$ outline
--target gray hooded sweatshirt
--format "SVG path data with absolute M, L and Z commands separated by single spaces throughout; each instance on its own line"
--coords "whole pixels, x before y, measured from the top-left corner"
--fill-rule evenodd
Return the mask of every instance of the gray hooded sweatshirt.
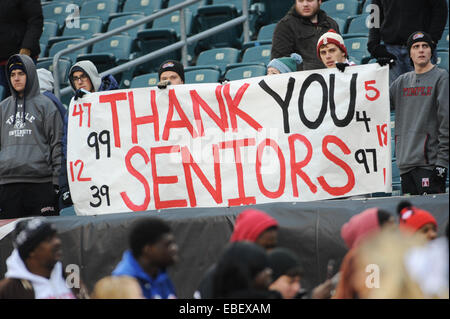
M 405 174 L 417 167 L 431 170 L 436 166 L 448 168 L 449 162 L 449 75 L 447 71 L 435 66 L 429 71 L 422 74 L 417 74 L 413 71 L 403 74 L 393 82 L 390 88 L 390 94 L 391 108 L 395 108 L 395 147 L 396 159 L 400 174 Z
M 17 92 L 12 88 L 8 71 L 7 79 L 12 95 L 0 103 L 0 184 L 21 183 L 44 183 L 51 182 L 57 185 L 61 164 L 61 156 L 62 120 L 58 110 L 52 101 L 41 93 L 35 66 L 31 58 L 25 55 L 14 55 L 8 61 L 7 66 L 12 58 L 19 58 L 24 65 L 27 76 L 24 98 L 19 98 Z

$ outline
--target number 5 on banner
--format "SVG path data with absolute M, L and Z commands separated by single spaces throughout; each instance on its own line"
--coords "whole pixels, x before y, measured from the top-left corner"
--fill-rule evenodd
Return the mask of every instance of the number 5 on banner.
M 375 93 L 375 95 L 373 96 L 369 96 L 366 92 L 366 98 L 370 101 L 374 101 L 378 99 L 380 95 L 380 91 L 378 89 L 371 85 L 376 83 L 375 79 L 370 81 L 366 81 L 365 83 L 365 87 L 366 91 L 374 91 Z
M 70 170 L 71 178 L 72 182 L 75 182 L 74 170 L 74 166 L 79 166 L 80 164 L 80 169 L 79 169 L 77 177 L 77 181 L 83 182 L 90 181 L 91 181 L 91 178 L 89 177 L 81 177 L 82 172 L 84 167 L 84 164 L 82 160 L 77 160 L 74 164 L 71 160 L 70 163 Z
M 87 123 L 87 127 L 91 128 L 90 127 L 91 117 L 91 103 L 84 103 L 82 104 L 75 104 L 72 115 L 73 117 L 78 116 L 79 116 L 79 127 L 81 127 L 83 123 L 83 112 L 84 114 L 83 107 L 86 108 L 87 108 L 87 118 L 88 116 Z

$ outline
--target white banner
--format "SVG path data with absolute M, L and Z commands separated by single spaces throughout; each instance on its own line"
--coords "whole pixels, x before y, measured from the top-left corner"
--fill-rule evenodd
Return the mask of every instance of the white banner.
M 229 82 L 223 85 L 217 83 L 171 86 L 164 89 L 146 88 L 101 92 L 89 94 L 71 104 L 69 109 L 68 160 L 67 167 L 72 198 L 78 215 L 86 215 L 183 207 L 208 207 L 246 205 L 258 203 L 292 201 L 311 201 L 378 192 L 391 192 L 391 157 L 388 67 L 372 64 L 345 68 L 345 74 L 333 69 L 315 70 L 261 77 Z

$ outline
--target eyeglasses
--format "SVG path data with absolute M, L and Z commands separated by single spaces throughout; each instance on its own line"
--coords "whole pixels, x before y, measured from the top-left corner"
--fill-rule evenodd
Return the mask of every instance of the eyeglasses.
M 77 82 L 77 81 L 81 80 L 83 81 L 87 79 L 89 77 L 85 74 L 82 74 L 80 77 L 72 76 L 72 80 L 73 82 Z

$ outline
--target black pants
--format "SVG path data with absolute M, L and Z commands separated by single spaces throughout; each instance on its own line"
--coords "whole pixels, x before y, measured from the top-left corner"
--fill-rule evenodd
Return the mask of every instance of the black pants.
M 47 183 L 16 183 L 0 185 L 0 219 L 5 219 L 18 218 L 32 216 L 50 216 L 59 215 L 56 199 L 57 199 L 51 182 Z
M 445 185 L 446 175 L 444 178 L 440 178 L 436 177 L 433 171 L 421 168 L 415 168 L 415 169 L 405 174 L 401 175 L 401 180 L 402 190 L 403 194 L 418 195 L 430 194 L 445 193 L 446 189 Z

